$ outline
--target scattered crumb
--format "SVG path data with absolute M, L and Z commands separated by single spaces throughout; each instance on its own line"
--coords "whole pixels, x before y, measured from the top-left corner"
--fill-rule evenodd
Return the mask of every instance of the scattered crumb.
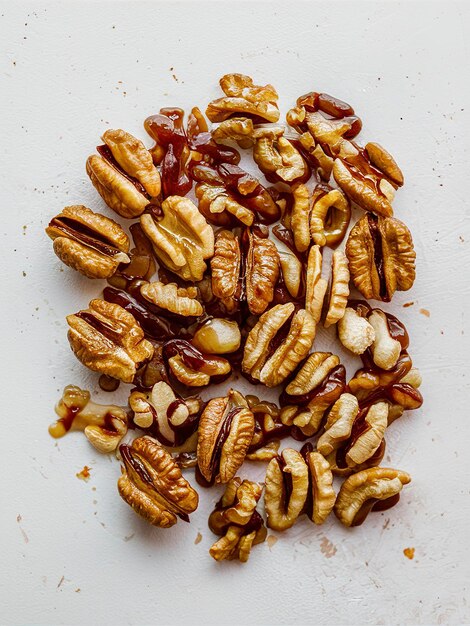
M 420 313 L 429 318 L 430 316 L 430 311 L 426 309 L 422 308 L 419 311 Z
M 460 234 L 459 238 L 461 242 L 465 242 L 465 240 Z
M 23 235 L 26 235 L 27 225 L 23 225 Z
M 383 530 L 387 529 L 390 523 L 390 518 L 387 518 L 384 523 L 383 526 Z
M 66 577 L 62 576 L 58 584 L 57 583 L 57 588 L 61 588 L 60 587 L 63 583 L 65 579 L 65 578 Z
M 76 474 L 76 477 L 81 480 L 88 481 L 90 477 L 90 472 L 91 468 L 85 465 L 81 471 Z
M 277 537 L 273 535 L 269 535 L 266 540 L 267 544 L 270 550 L 276 543 L 277 543 L 278 539 Z
M 194 541 L 195 546 L 196 545 L 200 543 L 202 539 L 202 535 L 199 531 Z
M 334 556 L 336 554 L 337 550 L 336 546 L 325 536 L 323 536 L 320 543 L 320 547 L 321 551 L 324 555 L 326 558 L 330 558 Z
M 405 548 L 403 551 L 404 555 L 410 560 L 412 560 L 414 557 L 415 552 L 415 548 L 413 547 L 409 548 Z
M 25 543 L 29 543 L 29 539 L 26 533 L 22 527 L 20 525 L 19 527 L 21 532 Z M 18 514 L 16 519 L 18 524 L 22 521 L 22 517 L 21 514 Z
M 94 487 L 96 486 L 92 487 L 92 491 L 96 491 L 96 487 Z
M 78 587 L 76 590 L 75 588 L 75 593 L 80 593 L 81 591 L 80 587 L 79 589 Z
M 128 535 L 124 537 L 123 536 L 123 541 L 126 542 L 130 541 L 135 535 L 135 533 L 131 533 L 133 534 Z
M 25 276 L 27 275 L 25 271 L 22 271 L 22 272 L 23 277 L 27 277 Z
M 406 308 L 414 305 L 414 301 L 410 301 L 410 302 L 405 303 L 402 305 L 404 309 L 405 308 Z

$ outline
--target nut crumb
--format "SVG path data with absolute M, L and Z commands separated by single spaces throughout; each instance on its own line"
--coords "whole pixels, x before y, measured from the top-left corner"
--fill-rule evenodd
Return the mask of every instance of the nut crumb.
M 430 316 L 430 311 L 426 309 L 422 308 L 419 311 L 421 314 L 429 318 Z
M 405 303 L 402 305 L 404 309 L 405 308 L 415 305 L 414 301 L 410 301 L 410 302 Z
M 196 545 L 200 543 L 202 539 L 202 535 L 199 531 L 194 541 L 195 546 Z
M 277 537 L 273 535 L 269 535 L 266 541 L 270 550 L 271 550 L 276 543 L 277 543 L 278 539 Z
M 90 477 L 90 472 L 91 468 L 85 465 L 81 471 L 77 473 L 76 472 L 76 477 L 81 480 L 88 481 Z
M 65 578 L 66 577 L 62 576 L 58 584 L 57 583 L 57 588 L 60 588 L 63 583 L 65 579 Z
M 334 556 L 336 554 L 337 550 L 336 546 L 325 536 L 323 536 L 320 543 L 320 549 L 322 553 L 326 558 L 330 558 Z
M 403 551 L 404 555 L 410 560 L 413 560 L 415 552 L 415 548 L 413 547 L 409 547 L 411 548 L 405 548 Z
M 80 587 L 79 589 L 78 587 L 75 591 L 75 593 L 80 593 L 81 591 Z

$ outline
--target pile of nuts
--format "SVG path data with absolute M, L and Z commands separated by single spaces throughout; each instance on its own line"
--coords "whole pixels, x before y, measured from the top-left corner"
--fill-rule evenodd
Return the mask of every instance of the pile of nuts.
M 67 265 L 91 279 L 107 279 L 108 287 L 84 309 L 67 316 L 70 349 L 85 366 L 100 374 L 100 387 L 113 392 L 121 382 L 132 385 L 127 407 L 97 404 L 80 387 L 67 386 L 56 408 L 58 419 L 49 429 L 53 438 L 80 429 L 97 451 L 116 454 L 121 462 L 118 493 L 138 514 L 157 527 L 167 528 L 188 517 L 198 507 L 198 494 L 182 473 L 192 467 L 201 487 L 223 484 L 227 488 L 209 518 L 209 527 L 219 538 L 209 551 L 213 559 L 248 559 L 252 546 L 265 540 L 268 528 L 281 532 L 293 526 L 303 513 L 315 524 L 323 524 L 332 511 L 345 526 L 359 526 L 370 513 L 394 506 L 410 476 L 403 471 L 381 467 L 387 427 L 407 410 L 421 407 L 420 376 L 407 352 L 409 340 L 405 326 L 395 317 L 365 300 L 389 302 L 397 290 L 410 290 L 415 278 L 415 254 L 409 228 L 393 216 L 392 201 L 404 178 L 392 156 L 377 143 L 356 144 L 362 124 L 350 105 L 326 94 L 311 92 L 299 98 L 281 125 L 277 91 L 271 85 L 257 86 L 249 76 L 228 73 L 219 81 L 224 95 L 208 104 L 205 116 L 195 107 L 185 121 L 182 109 L 166 107 L 143 123 L 155 143 L 149 148 L 124 130 L 108 130 L 85 166 L 92 183 L 107 205 L 121 217 L 135 220 L 129 228 L 133 243 L 119 223 L 82 205 L 65 207 L 46 227 L 57 256 Z M 198 393 L 204 387 L 224 381 L 237 372 L 253 384 L 279 389 L 279 404 L 231 389 L 226 396 L 203 401 Z M 349 381 L 339 357 L 314 345 L 318 325 L 335 326 L 339 342 L 363 363 Z M 245 459 L 267 464 L 264 486 L 239 477 Z M 264 181 L 240 168 L 240 149 L 251 152 Z M 364 211 L 350 231 L 343 251 L 339 246 L 347 234 L 353 209 Z M 331 267 L 324 277 L 324 249 L 333 248 Z M 301 449 L 280 446 L 286 436 L 303 443 Z M 264 488 L 266 523 L 257 508 Z M 349 297 L 351 280 L 365 301 Z M 344 479 L 338 493 L 334 486 L 335 476 Z

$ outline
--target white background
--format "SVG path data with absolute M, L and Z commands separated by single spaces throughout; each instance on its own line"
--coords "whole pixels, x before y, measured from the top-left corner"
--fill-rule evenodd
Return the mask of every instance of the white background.
M 1 595 L 0 622 L 11 624 L 416 624 L 469 622 L 469 395 L 468 391 L 469 223 L 469 3 L 242 3 L 41 3 L 29 4 L 2 2 L 0 12 L 1 173 L 2 271 L 2 386 Z M 96 378 L 75 361 L 66 341 L 65 315 L 82 307 L 103 287 L 60 265 L 43 230 L 51 217 L 67 204 L 82 203 L 110 215 L 85 176 L 84 163 L 106 128 L 122 127 L 145 139 L 142 120 L 162 106 L 204 104 L 219 94 L 217 79 L 228 71 L 246 72 L 260 84 L 272 82 L 279 92 L 284 113 L 297 96 L 313 89 L 337 95 L 351 103 L 365 122 L 360 141 L 377 140 L 389 149 L 404 170 L 407 185 L 396 194 L 395 213 L 411 227 L 417 251 L 417 279 L 412 292 L 397 294 L 387 309 L 399 315 L 410 331 L 412 358 L 423 374 L 424 407 L 395 422 L 387 435 L 389 463 L 412 473 L 413 481 L 394 510 L 371 515 L 362 528 L 344 530 L 333 517 L 322 528 L 303 521 L 273 544 L 255 547 L 248 565 L 213 562 L 207 552 L 213 538 L 206 525 L 208 511 L 217 494 L 205 494 L 189 526 L 182 523 L 166 532 L 142 523 L 116 494 L 119 463 L 96 453 L 79 433 L 54 442 L 46 430 L 53 417 L 53 406 L 65 384 L 73 382 L 96 389 Z M 89 482 L 78 481 L 75 474 L 86 464 L 92 468 Z M 402 554 L 406 547 L 416 548 L 413 561 Z

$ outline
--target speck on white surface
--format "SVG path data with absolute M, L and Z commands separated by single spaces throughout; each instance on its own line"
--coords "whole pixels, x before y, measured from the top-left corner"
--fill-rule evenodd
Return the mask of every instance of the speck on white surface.
M 469 502 L 469 248 L 470 234 L 468 201 L 470 108 L 468 27 L 470 3 L 393 2 L 173 3 L 166 2 L 26 3 L 9 1 L 0 3 L 1 158 L 2 250 L 2 360 L 3 406 L 0 622 L 7 624 L 461 624 L 470 621 Z M 164 105 L 203 106 L 218 93 L 217 78 L 229 71 L 245 72 L 278 88 L 284 113 L 297 96 L 313 89 L 331 93 L 352 103 L 364 121 L 363 140 L 376 140 L 388 148 L 405 171 L 406 186 L 396 194 L 395 211 L 412 229 L 418 256 L 417 279 L 412 292 L 397 294 L 387 309 L 399 315 L 410 331 L 412 358 L 423 374 L 424 407 L 393 424 L 387 436 L 390 463 L 413 474 L 397 508 L 372 515 L 358 530 L 343 529 L 333 518 L 320 528 L 303 520 L 288 532 L 254 549 L 248 565 L 212 562 L 207 552 L 213 538 L 206 524 L 208 508 L 218 495 L 209 492 L 188 525 L 181 523 L 165 532 L 141 522 L 115 493 L 119 464 L 96 453 L 79 433 L 54 442 L 46 432 L 63 385 L 73 381 L 94 391 L 98 381 L 73 358 L 66 341 L 65 315 L 86 303 L 101 287 L 59 264 L 43 231 L 49 219 L 66 204 L 82 203 L 110 215 L 85 176 L 84 163 L 106 128 L 122 127 L 145 139 L 141 121 Z M 80 481 L 74 476 L 86 464 L 92 469 L 89 482 Z M 403 549 L 415 547 L 414 560 L 404 557 Z

